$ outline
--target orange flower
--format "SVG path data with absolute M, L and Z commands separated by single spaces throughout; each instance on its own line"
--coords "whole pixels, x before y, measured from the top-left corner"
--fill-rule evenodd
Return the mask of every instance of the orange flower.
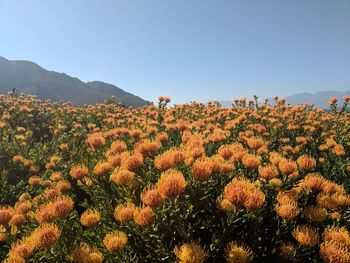
M 324 241 L 334 241 L 338 243 L 342 244 L 350 249 L 350 235 L 348 231 L 343 227 L 342 228 L 334 227 L 330 227 L 326 228 L 323 234 L 323 237 Z
M 171 149 L 156 157 L 155 161 L 154 161 L 156 168 L 162 171 L 164 171 L 172 167 L 172 166 L 181 164 L 184 161 L 185 157 L 182 151 L 175 149 Z
M 139 225 L 144 226 L 151 224 L 153 221 L 153 216 L 154 216 L 152 208 L 151 208 L 147 206 L 143 208 L 136 208 L 134 212 L 134 218 L 135 222 Z
M 119 166 L 121 163 L 121 159 L 120 155 L 110 155 L 112 156 L 108 156 L 108 161 L 110 164 L 111 165 L 115 168 Z
M 218 151 L 218 152 L 225 160 L 229 160 L 233 155 L 233 152 L 231 147 L 227 146 L 221 146 Z
M 107 173 L 112 170 L 112 165 L 111 167 L 110 163 L 106 162 L 101 162 L 97 164 L 96 164 L 93 170 L 93 173 L 98 176 L 102 176 L 106 174 Z
M 328 217 L 327 211 L 325 208 L 310 206 L 309 206 L 304 209 L 304 211 L 305 217 L 312 222 L 321 223 L 319 222 L 324 222 Z
M 56 182 L 60 181 L 61 179 L 62 181 L 62 174 L 59 172 L 53 172 L 50 176 L 50 180 Z
M 286 202 L 277 206 L 276 209 L 276 211 L 278 215 L 279 216 L 286 220 L 290 220 L 298 216 L 299 212 L 298 203 L 294 201 L 289 201 L 291 202 Z
M 34 216 L 37 221 L 41 223 L 49 223 L 53 221 L 56 217 L 56 215 L 51 202 L 50 204 L 43 205 L 35 212 Z
M 60 192 L 65 192 L 71 189 L 71 183 L 68 181 L 61 181 L 57 183 L 55 188 Z
M 212 172 L 212 167 L 211 162 L 205 159 L 198 159 L 200 160 L 196 160 L 192 166 L 192 177 L 197 180 L 201 181 L 205 181 L 206 180 L 211 176 Z
M 56 189 L 52 188 L 48 188 L 44 190 L 44 196 L 49 200 L 51 200 L 59 196 L 60 192 Z
M 158 189 L 154 188 L 151 188 L 141 193 L 141 201 L 146 205 L 152 208 L 159 207 L 157 206 L 161 205 L 164 199 L 163 198 L 159 192 Z
M 0 242 L 2 242 L 6 241 L 8 237 L 7 238 L 6 228 L 4 226 L 0 224 Z
M 123 141 L 114 141 L 111 145 L 110 150 L 111 148 L 111 152 L 120 154 L 121 153 L 127 150 L 127 146 L 125 142 Z
M 316 161 L 315 159 L 311 157 L 306 155 L 301 155 L 297 160 L 297 162 L 299 166 L 302 170 L 309 171 L 309 172 L 314 170 L 316 166 Z
M 60 238 L 61 234 L 60 230 L 58 228 L 55 224 L 50 224 L 44 223 L 44 224 L 37 228 L 36 228 L 32 234 L 32 236 L 36 242 L 37 243 L 37 247 L 49 248 L 51 246 Z
M 66 196 L 61 196 L 53 202 L 52 205 L 55 215 L 62 218 L 66 216 L 70 213 L 73 208 L 74 203 L 72 199 L 70 197 Z
M 258 167 L 260 163 L 260 159 L 256 156 L 251 154 L 245 154 L 243 158 L 242 157 L 242 162 L 245 167 L 249 169 L 254 169 Z
M 345 154 L 345 150 L 343 146 L 338 144 L 337 145 L 336 144 L 332 150 L 332 152 L 338 156 L 344 156 Z
M 11 219 L 14 215 L 14 210 L 10 207 L 0 207 L 0 225 L 6 225 Z
M 283 191 L 279 192 L 276 198 L 279 204 L 288 204 L 292 202 L 298 202 L 299 194 L 299 193 L 295 188 L 287 191 Z
M 234 178 L 230 183 L 225 186 L 224 193 L 224 198 L 231 202 L 235 206 L 239 205 L 243 205 L 247 198 L 249 190 L 251 187 L 251 183 L 247 180 L 240 178 Z
M 110 180 L 117 184 L 117 185 L 128 186 L 130 185 L 135 175 L 135 173 L 127 170 L 125 169 L 115 169 L 111 175 L 110 178 Z
M 302 188 L 309 191 L 314 192 L 321 191 L 325 182 L 325 180 L 321 175 L 314 173 L 316 174 L 308 174 L 304 179 L 299 185 Z
M 162 144 L 164 145 L 164 144 L 168 142 L 169 138 L 168 134 L 164 132 L 160 133 L 156 136 L 156 141 L 158 141 Z
M 265 203 L 265 194 L 259 189 L 255 189 L 257 188 L 250 190 L 244 203 L 244 206 L 249 210 L 255 210 L 261 208 Z
M 335 147 L 333 146 L 337 145 L 336 141 L 332 138 L 327 138 L 326 141 L 326 145 L 329 147 Z
M 317 203 L 320 207 L 332 210 L 335 210 L 338 206 L 339 204 L 336 199 L 335 199 L 330 195 L 326 193 L 321 193 L 317 195 Z
M 257 150 L 264 145 L 264 140 L 261 138 L 252 137 L 247 140 L 248 147 L 249 146 L 251 149 L 256 150 Z
M 269 159 L 272 164 L 274 165 L 278 165 L 281 160 L 283 159 L 281 155 L 279 153 L 275 152 L 271 152 L 270 155 Z
M 134 154 L 129 156 L 124 159 L 122 159 L 121 164 L 122 167 L 130 171 L 135 172 L 143 165 L 143 158 L 141 154 Z
M 96 210 L 92 209 L 87 209 L 89 210 L 84 211 L 81 216 L 80 221 L 83 226 L 87 227 L 91 227 L 99 223 L 101 219 L 101 217 L 100 213 Z
M 76 165 L 78 166 L 74 166 L 70 171 L 70 173 L 71 177 L 77 180 L 81 180 L 82 179 L 88 175 L 88 168 L 86 166 L 82 165 Z
M 335 241 L 326 241 L 320 245 L 320 255 L 324 262 L 329 263 L 337 262 L 341 263 L 345 263 L 350 262 L 350 252 L 348 248 L 341 243 L 339 243 Z
M 24 223 L 25 219 L 25 216 L 22 214 L 15 214 L 8 223 L 11 226 L 16 226 L 21 224 Z
M 148 140 L 144 140 L 143 142 L 139 143 L 135 146 L 135 151 L 136 151 L 143 155 L 143 157 L 146 157 L 154 155 L 160 148 L 161 146 L 161 144 L 157 142 L 153 142 Z
M 223 211 L 225 212 L 229 212 L 234 210 L 234 206 L 228 199 L 220 198 L 218 200 L 218 208 Z
M 87 139 L 88 144 L 93 148 L 100 148 L 104 146 L 105 144 L 105 139 L 102 134 L 103 133 L 92 133 L 94 134 L 90 134 Z
M 26 237 L 14 243 L 11 247 L 9 254 L 11 256 L 17 256 L 21 258 L 28 258 L 32 256 L 37 245 L 34 239 L 30 237 Z
M 298 168 L 296 163 L 292 160 L 285 159 L 281 159 L 279 162 L 278 166 L 281 172 L 286 175 L 290 175 L 294 173 Z
M 182 173 L 179 171 L 172 169 L 163 172 L 157 184 L 157 188 L 162 197 L 167 198 L 175 198 L 181 194 L 185 189 L 187 184 L 185 179 Z
M 41 182 L 41 178 L 38 176 L 31 176 L 28 180 L 28 184 L 34 186 L 36 186 L 40 185 Z
M 272 165 L 273 164 L 269 164 L 265 166 L 259 166 L 258 171 L 259 171 L 259 175 L 263 178 L 267 180 L 270 180 L 274 178 L 278 178 L 278 176 L 279 174 L 277 169 L 276 166 Z
M 319 241 L 319 235 L 317 231 L 313 228 L 309 226 L 305 225 L 299 225 L 292 231 L 293 237 L 297 240 L 300 245 L 307 247 L 311 247 L 316 245 Z
M 135 205 L 131 203 L 125 203 L 127 204 L 122 204 L 117 206 L 114 211 L 114 216 L 116 220 L 122 223 L 125 223 L 130 221 L 133 219 L 133 215 L 135 210 Z
M 274 187 L 276 191 L 279 191 L 283 184 L 282 180 L 277 178 L 272 178 L 274 179 L 270 179 L 268 183 L 269 185 Z
M 113 233 L 108 233 L 105 237 L 103 241 L 103 243 L 109 252 L 119 252 L 126 244 L 128 240 L 128 239 L 125 233 L 123 232 L 111 232 Z

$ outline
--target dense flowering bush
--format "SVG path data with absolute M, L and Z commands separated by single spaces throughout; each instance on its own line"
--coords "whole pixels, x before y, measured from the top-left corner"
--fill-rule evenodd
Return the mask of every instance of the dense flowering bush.
M 32 96 L 12 96 L 0 96 L 0 260 L 6 262 L 171 262 L 192 263 L 215 262 L 350 262 L 350 115 L 346 110 L 350 97 L 345 97 L 343 109 L 339 110 L 336 98 L 330 100 L 330 112 L 307 105 L 290 106 L 282 99 L 275 98 L 274 106 L 259 101 L 235 100 L 231 108 L 223 108 L 217 103 L 204 104 L 193 103 L 168 107 L 169 97 L 159 97 L 159 104 L 136 109 L 122 107 L 113 103 L 76 107 L 70 104 L 39 100 Z

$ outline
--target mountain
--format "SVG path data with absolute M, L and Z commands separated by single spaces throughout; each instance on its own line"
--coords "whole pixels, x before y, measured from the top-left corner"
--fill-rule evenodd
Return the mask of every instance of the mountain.
M 330 98 L 334 97 L 338 98 L 339 102 L 337 105 L 342 106 L 342 101 L 344 96 L 350 95 L 350 91 L 334 91 L 330 90 L 328 91 L 323 91 L 315 93 L 301 93 L 290 96 L 289 95 L 286 99 L 287 103 L 291 103 L 292 105 L 299 104 L 313 104 L 318 107 L 321 108 L 325 109 L 329 108 L 328 103 L 327 103 Z
M 16 94 L 22 93 L 36 95 L 41 99 L 51 99 L 55 101 L 61 100 L 66 101 L 70 101 L 76 105 L 100 103 L 111 98 L 112 95 L 116 96 L 116 100 L 126 106 L 138 107 L 149 104 L 149 102 L 139 97 L 125 91 L 113 85 L 99 81 L 88 82 L 86 83 L 76 78 L 70 76 L 64 73 L 60 73 L 53 71 L 49 71 L 30 61 L 10 60 L 0 57 L 0 93 L 6 94 L 9 91 L 16 87 Z
M 338 105 L 340 108 L 342 105 L 342 101 L 344 96 L 350 96 L 350 91 L 337 91 L 329 90 L 327 91 L 323 91 L 315 93 L 300 93 L 296 94 L 286 97 L 286 102 L 292 104 L 290 105 L 303 104 L 312 104 L 320 108 L 327 109 L 329 108 L 328 104 L 328 100 L 333 97 L 337 97 L 339 102 Z M 225 100 L 226 101 L 219 101 L 222 106 L 225 107 L 232 107 L 233 102 Z M 271 105 L 274 103 L 274 99 L 269 99 Z

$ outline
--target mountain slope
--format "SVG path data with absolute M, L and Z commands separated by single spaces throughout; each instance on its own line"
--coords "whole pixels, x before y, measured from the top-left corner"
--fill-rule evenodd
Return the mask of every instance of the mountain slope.
M 342 100 L 344 96 L 350 96 L 350 91 L 338 91 L 331 90 L 327 91 L 323 91 L 315 93 L 300 93 L 296 94 L 286 97 L 286 102 L 292 104 L 290 105 L 303 104 L 312 104 L 320 108 L 327 109 L 329 108 L 328 104 L 328 100 L 333 97 L 337 97 L 340 102 L 340 108 L 342 105 Z M 231 107 L 233 103 L 232 101 L 228 101 L 224 100 L 226 101 L 220 101 L 221 105 L 224 107 Z M 274 99 L 270 98 L 269 100 L 272 105 L 274 103 Z
M 350 91 L 334 91 L 328 90 L 330 91 L 323 91 L 315 93 L 301 93 L 286 97 L 287 102 L 293 104 L 313 104 L 318 107 L 323 108 L 329 108 L 328 104 L 328 100 L 333 97 L 335 97 L 341 102 L 344 96 L 349 95 L 350 95 Z
M 112 95 L 116 96 L 118 102 L 121 102 L 123 105 L 137 107 L 148 104 L 148 102 L 111 84 L 97 81 L 85 83 L 64 73 L 60 73 L 46 70 L 34 63 L 29 61 L 13 61 L 0 57 L 0 93 L 6 93 L 16 87 L 16 93 L 23 93 L 36 95 L 42 99 L 51 99 L 55 101 L 59 100 L 70 101 L 78 105 L 100 103 L 107 99 L 110 99 Z

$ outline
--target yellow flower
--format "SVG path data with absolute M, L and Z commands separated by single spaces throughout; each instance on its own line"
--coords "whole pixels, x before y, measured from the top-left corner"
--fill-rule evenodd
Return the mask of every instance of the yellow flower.
M 228 244 L 225 251 L 226 252 L 226 256 L 227 262 L 232 263 L 248 263 L 253 261 L 253 253 L 252 251 L 246 244 L 234 241 Z
M 207 257 L 207 255 L 203 248 L 200 245 L 192 243 L 186 243 L 181 246 L 175 246 L 174 251 L 179 263 L 202 263 L 206 261 Z
M 91 248 L 88 244 L 83 243 L 78 246 L 73 248 L 69 254 L 68 255 L 68 260 L 72 262 L 81 263 L 102 263 L 104 259 L 104 257 L 102 253 L 95 248 Z

